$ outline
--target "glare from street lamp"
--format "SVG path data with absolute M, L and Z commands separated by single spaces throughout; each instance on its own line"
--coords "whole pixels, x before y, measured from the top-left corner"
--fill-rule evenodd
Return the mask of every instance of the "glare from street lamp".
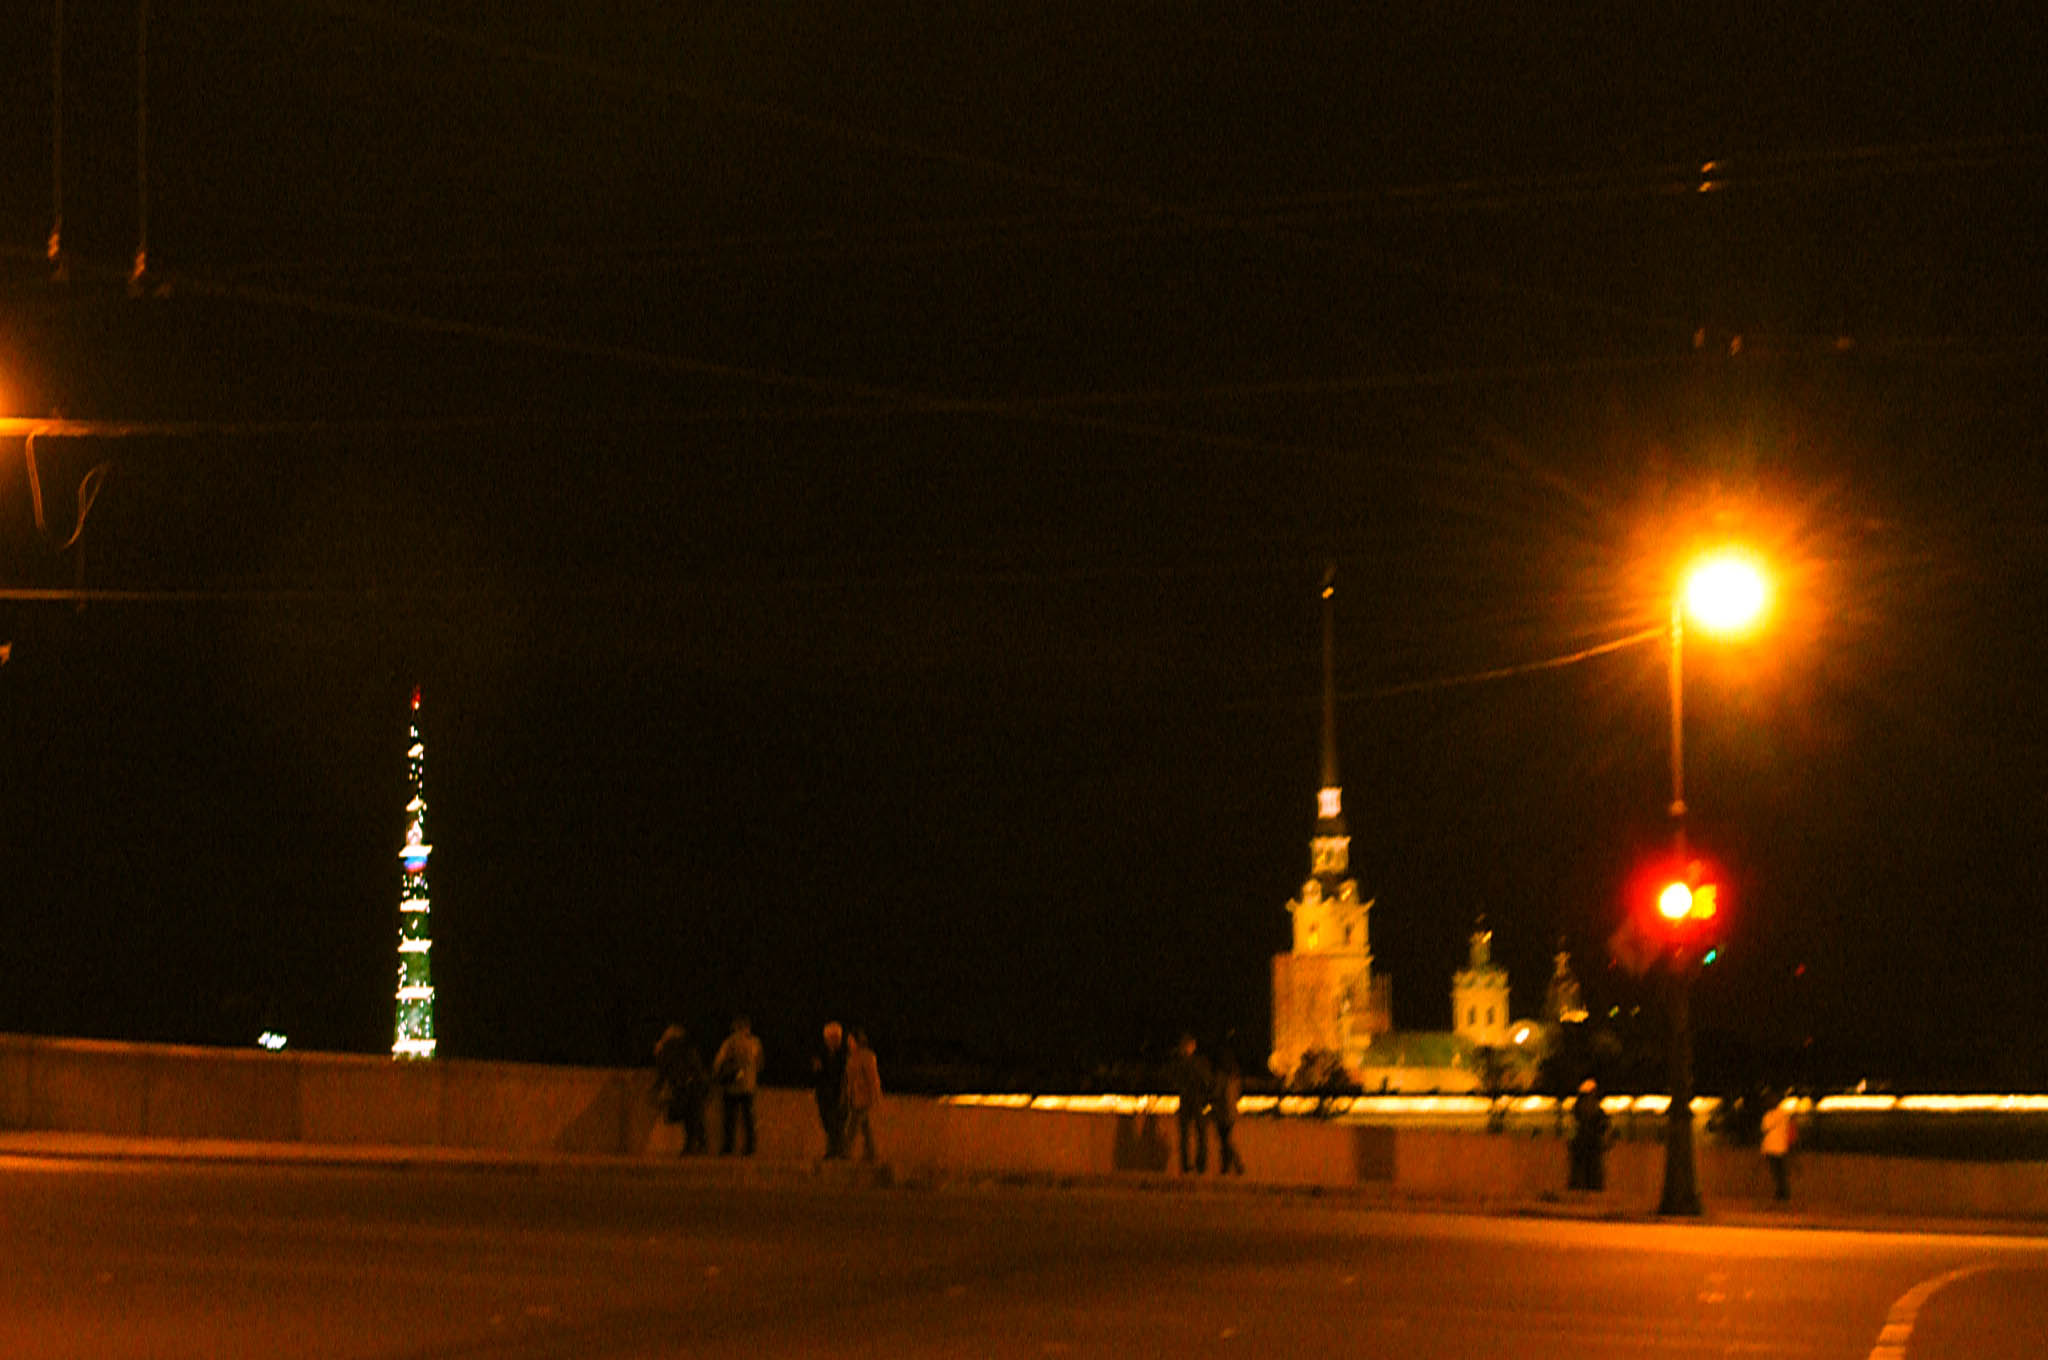
M 1686 611 L 1710 633 L 1737 633 L 1749 627 L 1763 612 L 1769 591 L 1762 572 L 1753 562 L 1731 553 L 1707 559 L 1688 574 L 1683 587 Z
M 1667 920 L 1680 921 L 1690 914 L 1693 906 L 1693 894 L 1687 884 L 1673 881 L 1662 890 L 1658 899 L 1658 910 Z

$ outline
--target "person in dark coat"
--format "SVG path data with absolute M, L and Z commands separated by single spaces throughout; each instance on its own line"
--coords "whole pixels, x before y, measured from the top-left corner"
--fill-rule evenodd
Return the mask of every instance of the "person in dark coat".
M 1570 1145 L 1570 1188 L 1597 1191 L 1604 1190 L 1604 1155 L 1607 1138 L 1608 1119 L 1602 1106 L 1596 1080 L 1589 1077 L 1582 1082 L 1571 1110 L 1574 1127 Z
M 1182 1174 L 1205 1172 L 1207 1165 L 1207 1123 L 1214 1094 L 1214 1074 L 1207 1060 L 1198 1053 L 1196 1040 L 1190 1035 L 1183 1035 L 1174 1058 L 1167 1066 L 1168 1087 L 1178 1095 L 1177 1118 L 1179 1141 L 1179 1169 Z
M 695 1045 L 689 1041 L 683 1027 L 671 1024 L 664 1032 L 653 1051 L 666 1122 L 681 1125 L 684 1134 L 683 1155 L 697 1155 L 709 1150 L 705 1115 L 710 1089 L 710 1073 Z
M 1244 1175 L 1244 1164 L 1234 1145 L 1233 1136 L 1239 1102 L 1243 1091 L 1243 1078 L 1234 1052 L 1226 1046 L 1219 1054 L 1210 1116 L 1218 1136 L 1218 1175 Z
M 812 1060 L 816 1106 L 825 1137 L 827 1159 L 838 1159 L 845 1155 L 846 1108 L 845 1081 L 848 1057 L 842 1025 L 835 1021 L 824 1024 L 820 1046 Z

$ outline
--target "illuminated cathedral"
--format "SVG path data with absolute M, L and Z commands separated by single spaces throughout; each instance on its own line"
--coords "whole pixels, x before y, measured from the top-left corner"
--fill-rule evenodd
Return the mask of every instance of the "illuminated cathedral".
M 1336 748 L 1334 568 L 1322 583 L 1322 647 L 1323 687 L 1321 773 L 1308 877 L 1287 907 L 1292 920 L 1291 949 L 1272 958 L 1273 1045 L 1268 1068 L 1291 1087 L 1314 1088 L 1340 1083 L 1371 1091 L 1474 1091 L 1501 1084 L 1527 1084 L 1548 1041 L 1550 1026 L 1511 1018 L 1509 974 L 1492 956 L 1492 933 L 1481 919 L 1468 938 L 1468 963 L 1451 980 L 1452 1028 L 1448 1031 L 1396 1031 L 1392 1022 L 1392 978 L 1374 970 L 1369 927 L 1374 900 L 1363 893 L 1351 867 L 1349 827 L 1344 811 Z M 1560 951 L 1552 993 L 1569 980 L 1568 958 Z M 1571 1005 L 1577 1006 L 1577 981 L 1570 980 Z
M 1346 1073 L 1358 1070 L 1376 1036 L 1391 1030 L 1391 979 L 1373 974 L 1369 927 L 1372 900 L 1363 897 L 1349 866 L 1350 839 L 1337 769 L 1334 666 L 1334 568 L 1323 580 L 1323 711 L 1321 784 L 1317 794 L 1317 819 L 1311 845 L 1311 874 L 1287 908 L 1292 917 L 1292 949 L 1273 958 L 1273 1050 L 1268 1064 L 1275 1075 L 1314 1084 L 1340 1067 Z

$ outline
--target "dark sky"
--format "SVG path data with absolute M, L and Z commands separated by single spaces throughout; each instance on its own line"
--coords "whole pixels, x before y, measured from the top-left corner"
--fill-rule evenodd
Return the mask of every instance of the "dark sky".
M 1758 639 L 1689 648 L 1687 756 L 1693 833 L 1734 875 L 1730 946 L 1695 1005 L 1712 1045 L 1820 1053 L 1825 1071 L 1930 1084 L 2048 1084 L 2048 923 L 2039 842 L 2048 275 L 2039 249 L 2048 143 L 2041 36 L 1935 8 L 1878 24 L 1859 6 L 1196 5 L 155 2 L 147 25 L 146 279 L 126 284 L 139 238 L 136 13 L 122 4 L 64 7 L 61 180 L 52 158 L 52 3 L 32 0 L 0 24 L 0 414 L 141 425 L 35 442 L 43 528 L 19 437 L 0 440 L 0 586 L 123 595 L 0 602 L 1 1028 L 241 1044 L 269 1024 L 307 1047 L 388 1048 L 409 690 L 424 686 L 440 1034 L 451 1055 L 634 1061 L 670 1016 L 707 1029 L 744 1007 L 785 1053 L 830 1014 L 867 1023 L 886 1053 L 1128 1058 L 1189 1027 L 1263 1056 L 1270 966 L 1306 865 L 1317 774 L 1318 579 L 1337 562 L 1341 757 L 1358 866 L 1403 1027 L 1446 1025 L 1448 977 L 1482 911 L 1530 1012 L 1563 936 L 1598 1007 L 1636 999 L 1604 959 L 1626 877 L 1665 835 L 1665 653 L 1649 644 L 1479 683 L 1461 678 L 1573 654 L 1658 624 L 1682 551 L 1727 536 L 1756 542 L 1780 569 L 1778 611 Z M 43 258 L 60 186 L 68 282 Z

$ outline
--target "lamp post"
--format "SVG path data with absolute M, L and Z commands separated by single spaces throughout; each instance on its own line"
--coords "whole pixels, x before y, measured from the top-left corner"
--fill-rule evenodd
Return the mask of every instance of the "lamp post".
M 1731 552 L 1704 559 L 1687 573 L 1671 599 L 1669 666 L 1671 800 L 1669 806 L 1676 866 L 1684 874 L 1690 857 L 1687 840 L 1683 742 L 1683 647 L 1686 615 L 1690 613 L 1708 631 L 1731 634 L 1750 627 L 1762 613 L 1768 593 L 1762 574 L 1752 562 Z M 1692 1114 L 1694 1076 L 1689 994 L 1698 963 L 1681 944 L 1674 944 L 1668 956 L 1669 1015 L 1671 1030 L 1668 1055 L 1669 1106 L 1667 1111 L 1665 1172 L 1659 1214 L 1673 1216 L 1698 1216 L 1702 1211 L 1697 1183 Z

